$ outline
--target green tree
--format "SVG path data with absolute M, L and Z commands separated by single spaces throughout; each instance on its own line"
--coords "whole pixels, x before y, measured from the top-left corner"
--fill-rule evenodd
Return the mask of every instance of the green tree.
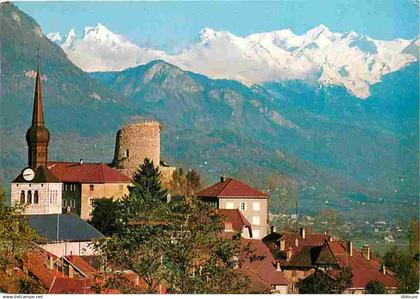
M 146 158 L 143 163 L 140 167 L 138 171 L 133 175 L 133 186 L 128 186 L 129 192 L 129 196 L 136 198 L 143 201 L 166 201 L 167 197 L 167 191 L 161 187 L 160 174 L 158 167 L 154 167 L 153 161 Z
M 186 195 L 187 193 L 187 179 L 185 174 L 183 168 L 176 168 L 172 175 L 172 179 L 170 184 L 171 194 L 176 195 Z
M 192 193 L 196 192 L 201 186 L 201 177 L 199 173 L 194 169 L 190 169 L 187 174 L 186 177 L 188 186 Z
M 239 247 L 239 239 L 223 239 L 220 233 L 223 227 L 220 217 L 209 205 L 193 198 L 185 198 L 168 202 L 163 200 L 166 190 L 161 189 L 158 177 L 158 170 L 145 161 L 135 176 L 134 186 L 129 189 L 129 195 L 122 200 L 120 205 L 121 213 L 121 229 L 109 238 L 103 239 L 95 245 L 100 249 L 108 263 L 116 264 L 125 269 L 131 270 L 138 274 L 147 286 L 146 293 L 155 293 L 162 282 L 169 286 L 169 291 L 175 293 L 227 293 L 243 291 L 248 281 L 235 270 Z
M 174 195 L 190 196 L 194 194 L 198 189 L 201 185 L 201 177 L 199 173 L 194 169 L 190 169 L 186 174 L 182 167 L 176 169 L 173 173 L 171 182 L 170 187 L 171 185 L 171 193 Z
M 336 281 L 337 287 L 337 289 L 339 293 L 343 293 L 344 291 L 352 286 L 352 282 L 353 276 L 352 271 L 350 267 L 344 267 Z
M 316 271 L 315 273 L 302 280 L 299 281 L 297 285 L 300 294 L 332 294 L 336 293 L 336 283 L 334 279 L 330 276 L 324 272 L 320 271 Z
M 351 287 L 353 275 L 350 267 L 345 267 L 337 278 L 333 278 L 327 273 L 323 271 L 317 271 L 313 274 L 302 280 L 298 283 L 299 293 L 304 294 L 338 294 L 342 293 L 347 289 Z
M 366 285 L 365 287 L 367 295 L 368 294 L 385 294 L 386 292 L 384 285 L 381 282 L 377 281 L 369 281 Z
M 400 250 L 395 247 L 393 247 L 384 255 L 383 260 L 384 264 L 395 273 L 401 284 L 398 290 L 399 293 L 415 293 L 419 288 L 419 267 L 418 260 L 414 257 L 409 254 L 403 254 Z
M 26 217 L 22 215 L 19 207 L 9 206 L 6 203 L 6 198 L 3 189 L 0 184 L 0 289 L 10 292 L 22 292 L 26 290 L 38 290 L 37 293 L 42 291 L 35 281 L 27 277 L 27 279 L 21 281 L 20 278 L 11 275 L 16 267 L 22 268 L 23 260 L 32 241 L 36 240 L 36 233 L 30 228 Z
M 99 198 L 93 200 L 93 211 L 92 209 L 90 224 L 92 225 L 106 236 L 110 236 L 115 233 L 116 233 L 119 226 L 120 206 L 120 201 L 112 198 Z

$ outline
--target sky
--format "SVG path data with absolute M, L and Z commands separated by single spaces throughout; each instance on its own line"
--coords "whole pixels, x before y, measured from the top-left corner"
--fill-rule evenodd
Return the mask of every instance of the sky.
M 72 27 L 80 37 L 84 34 L 84 26 L 95 26 L 99 21 L 114 32 L 125 36 L 139 45 L 163 50 L 174 53 L 180 50 L 193 40 L 199 31 L 205 27 L 229 31 L 236 35 L 245 36 L 252 33 L 272 31 L 289 28 L 296 34 L 301 34 L 320 24 L 326 25 L 331 31 L 340 32 L 355 31 L 375 39 L 391 40 L 397 38 L 411 39 L 419 35 L 419 7 L 418 0 L 285 0 L 281 1 L 152 1 L 145 2 L 135 1 L 125 1 L 113 2 L 109 1 L 25 2 L 14 2 L 19 8 L 34 18 L 41 26 L 44 33 L 57 32 L 64 36 Z

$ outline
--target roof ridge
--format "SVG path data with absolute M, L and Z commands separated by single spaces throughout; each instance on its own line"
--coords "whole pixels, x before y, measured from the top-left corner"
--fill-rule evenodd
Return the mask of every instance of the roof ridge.
M 223 188 L 222 188 L 218 194 L 220 195 L 223 191 L 224 190 L 228 187 L 227 186 L 231 183 L 233 179 L 231 178 L 226 178 L 225 181 L 219 183 L 222 183 L 226 181 L 227 182 Z
M 237 210 L 240 216 L 242 221 L 244 222 L 245 226 L 249 225 L 250 227 L 251 225 L 250 223 L 241 212 L 239 209 L 234 209 Z

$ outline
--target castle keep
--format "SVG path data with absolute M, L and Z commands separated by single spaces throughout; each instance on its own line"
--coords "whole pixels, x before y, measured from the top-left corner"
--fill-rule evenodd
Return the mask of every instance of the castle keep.
M 126 176 L 131 177 L 142 163 L 143 164 L 145 158 L 148 158 L 153 161 L 154 165 L 159 166 L 160 164 L 160 124 L 155 121 L 146 121 L 146 122 L 127 125 L 120 129 L 117 133 L 115 147 L 115 152 L 113 162 L 113 166 Z

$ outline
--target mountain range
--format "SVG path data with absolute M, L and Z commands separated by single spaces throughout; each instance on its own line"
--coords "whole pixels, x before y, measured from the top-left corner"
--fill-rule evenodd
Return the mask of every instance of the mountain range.
M 352 31 L 344 33 L 331 32 L 326 26 L 320 25 L 301 35 L 296 35 L 289 29 L 253 34 L 243 37 L 237 36 L 227 31 L 217 31 L 210 28 L 204 28 L 190 45 L 176 54 L 170 54 L 163 51 L 141 47 L 131 42 L 122 35 L 116 34 L 101 24 L 94 27 L 86 27 L 83 37 L 78 37 L 72 28 L 63 42 L 58 32 L 49 34 L 53 41 L 59 43 L 71 61 L 85 71 L 118 71 L 160 59 L 186 70 L 202 74 L 214 79 L 231 79 L 239 81 L 248 86 L 267 82 L 299 79 L 311 83 L 315 82 L 324 86 L 335 85 L 344 86 L 350 93 L 364 100 L 370 95 L 369 87 L 380 81 L 382 76 L 400 69 L 417 60 L 420 42 L 418 39 L 411 40 L 397 39 L 389 41 L 376 40 Z
M 407 217 L 416 213 L 418 205 L 418 63 L 412 63 L 401 69 L 383 76 L 380 81 L 370 87 L 370 96 L 362 101 L 342 86 L 309 84 L 304 80 L 280 80 L 249 86 L 235 80 L 215 79 L 182 68 L 162 60 L 156 60 L 120 71 L 86 73 L 74 65 L 61 47 L 46 37 L 37 23 L 10 3 L 1 3 L 0 18 L 1 71 L 0 136 L 2 141 L 0 175 L 5 183 L 12 180 L 26 164 L 26 147 L 24 135 L 30 123 L 34 82 L 33 73 L 36 67 L 38 47 L 40 52 L 46 124 L 51 133 L 49 151 L 51 160 L 111 161 L 116 132 L 119 127 L 138 118 L 159 120 L 162 124 L 162 158 L 172 164 L 199 169 L 206 184 L 214 182 L 220 174 L 237 177 L 272 194 L 271 206 L 275 212 L 284 206 L 291 207 L 298 196 L 301 209 L 312 214 L 320 209 L 335 209 L 346 213 L 346 217 Z M 280 194 L 286 188 L 289 202 L 280 201 Z

